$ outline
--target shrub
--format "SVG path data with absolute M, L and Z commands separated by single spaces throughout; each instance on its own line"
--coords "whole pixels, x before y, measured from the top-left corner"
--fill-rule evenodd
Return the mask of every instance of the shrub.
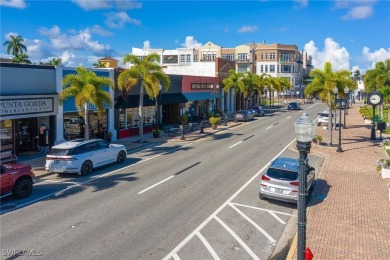
M 188 114 L 186 113 L 183 114 L 178 116 L 178 118 L 179 122 L 183 125 L 187 123 L 188 121 Z
M 381 171 L 382 168 L 387 169 L 389 168 L 390 164 L 390 159 L 380 159 L 377 161 L 377 165 L 376 169 L 377 171 Z
M 215 125 L 220 124 L 220 118 L 215 117 L 211 117 L 210 116 L 209 121 L 211 125 Z

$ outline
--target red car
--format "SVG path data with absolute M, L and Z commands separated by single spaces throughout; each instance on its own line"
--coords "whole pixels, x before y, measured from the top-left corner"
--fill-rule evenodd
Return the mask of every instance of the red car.
M 15 198 L 21 199 L 26 198 L 31 195 L 33 188 L 33 183 L 35 180 L 35 175 L 32 170 L 32 166 L 25 164 L 1 164 L 0 183 L 1 187 L 0 188 L 0 198 L 13 194 Z

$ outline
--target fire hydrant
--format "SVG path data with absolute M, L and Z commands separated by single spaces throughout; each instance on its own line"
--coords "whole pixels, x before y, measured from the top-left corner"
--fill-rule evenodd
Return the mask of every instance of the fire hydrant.
M 311 248 L 306 248 L 305 253 L 305 260 L 312 260 L 312 259 L 314 256 L 310 249 Z

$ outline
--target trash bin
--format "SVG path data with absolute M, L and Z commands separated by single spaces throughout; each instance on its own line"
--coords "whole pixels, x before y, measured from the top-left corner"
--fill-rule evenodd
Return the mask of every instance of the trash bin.
M 377 125 L 377 130 L 381 131 L 382 133 L 382 131 L 386 130 L 387 126 L 388 125 L 384 122 L 378 122 Z

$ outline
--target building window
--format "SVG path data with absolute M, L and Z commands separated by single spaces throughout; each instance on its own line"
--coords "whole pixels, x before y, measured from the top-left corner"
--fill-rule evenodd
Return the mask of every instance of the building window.
M 246 53 L 238 53 L 237 57 L 238 61 L 248 61 L 248 54 Z
M 180 55 L 180 60 L 181 62 L 185 62 L 185 55 L 181 54 L 183 55 Z
M 284 73 L 290 73 L 291 71 L 291 67 L 288 65 L 281 65 L 281 72 Z
M 135 128 L 139 126 L 139 109 L 137 108 L 127 108 L 125 112 L 126 114 L 122 113 L 119 115 L 120 129 L 129 128 Z M 154 106 L 150 106 L 148 107 L 144 107 L 143 110 L 143 124 L 146 125 L 151 125 L 155 123 L 156 121 L 156 117 L 155 119 L 156 113 L 155 108 Z M 126 125 L 127 127 L 124 126 Z
M 270 72 L 273 73 L 275 72 L 275 65 L 270 65 Z
M 265 73 L 268 73 L 268 65 L 265 65 Z
M 268 53 L 265 54 L 265 59 L 268 60 Z
M 191 62 L 191 56 L 192 55 L 188 54 L 186 56 L 186 62 Z
M 263 60 L 263 53 L 261 53 L 261 60 Z
M 260 65 L 260 72 L 263 73 L 264 72 L 263 65 Z
M 198 54 L 196 54 L 198 53 L 194 54 L 194 62 L 197 62 L 198 60 Z
M 234 54 L 223 54 L 222 57 L 223 58 L 230 60 L 234 60 Z
M 247 72 L 247 68 L 249 68 L 245 65 L 238 65 L 238 72 L 241 73 L 246 73 Z
M 282 53 L 281 56 L 281 61 L 285 61 L 283 62 L 288 61 L 289 61 L 290 54 L 286 53 Z
M 270 60 L 275 60 L 275 53 L 270 53 Z

